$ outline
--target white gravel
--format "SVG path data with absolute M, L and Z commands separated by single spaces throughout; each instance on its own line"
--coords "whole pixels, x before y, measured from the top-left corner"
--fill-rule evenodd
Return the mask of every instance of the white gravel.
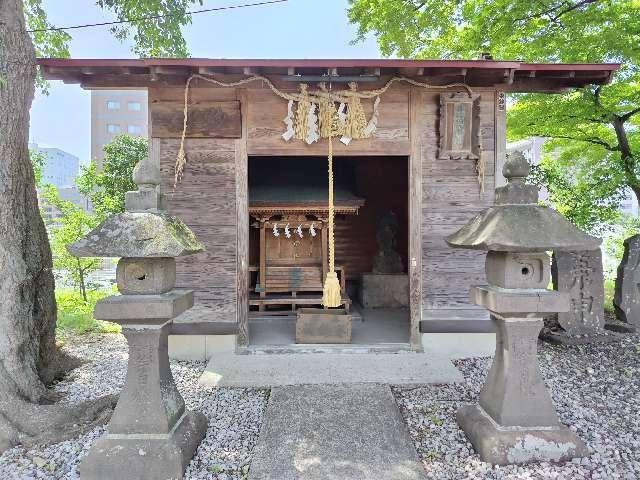
M 623 343 L 575 347 L 540 345 L 540 356 L 542 371 L 562 421 L 572 427 L 588 443 L 591 453 L 589 457 L 564 464 L 543 464 L 524 466 L 494 467 L 481 461 L 455 423 L 455 410 L 463 403 L 476 401 L 490 363 L 488 357 L 456 361 L 456 365 L 464 374 L 467 383 L 458 385 L 435 385 L 419 388 L 394 388 L 395 394 L 429 478 L 440 480 L 469 479 L 525 479 L 588 480 L 640 479 L 640 335 L 626 335 Z M 201 410 L 209 419 L 209 429 L 186 473 L 187 479 L 246 479 L 252 450 L 257 439 L 268 397 L 268 390 L 229 388 L 209 388 L 198 385 L 197 380 L 205 365 L 200 362 L 171 362 L 172 371 L 188 408 Z M 64 402 L 73 403 L 120 391 L 123 383 L 127 359 L 126 343 L 121 335 L 106 334 L 71 338 L 66 345 L 70 352 L 89 361 L 55 386 L 55 390 L 65 395 Z M 14 448 L 0 456 L 0 479 L 78 479 L 77 464 L 97 438 L 105 432 L 103 426 L 78 439 L 29 450 Z
M 246 479 L 251 452 L 257 439 L 268 397 L 268 390 L 203 387 L 196 383 L 205 366 L 205 362 L 192 362 L 172 361 L 171 366 L 174 378 L 188 408 L 200 410 L 209 418 L 209 426 L 206 437 L 199 447 L 186 472 L 186 479 L 217 479 L 221 480 Z M 123 336 L 112 334 L 79 336 L 68 339 L 65 347 L 70 353 L 89 361 L 54 386 L 55 390 L 65 395 L 63 402 L 72 404 L 111 393 L 118 393 L 123 385 L 128 356 L 126 342 Z M 104 427 L 98 427 L 80 438 L 44 447 L 39 447 L 28 450 L 19 447 L 8 450 L 0 456 L 0 480 L 25 479 L 78 479 L 77 465 L 91 446 L 105 431 Z
M 545 463 L 523 466 L 495 467 L 480 460 L 455 422 L 455 413 L 460 404 L 476 402 L 490 364 L 490 358 L 466 359 L 454 362 L 466 378 L 466 385 L 435 385 L 419 388 L 394 388 L 394 393 L 429 478 L 441 480 L 450 479 L 508 479 L 529 480 L 538 479 L 591 480 L 640 479 L 640 335 L 626 335 L 622 343 L 571 347 L 540 344 L 539 353 L 542 373 L 562 422 L 571 427 L 588 445 L 591 453 L 589 457 L 562 464 Z

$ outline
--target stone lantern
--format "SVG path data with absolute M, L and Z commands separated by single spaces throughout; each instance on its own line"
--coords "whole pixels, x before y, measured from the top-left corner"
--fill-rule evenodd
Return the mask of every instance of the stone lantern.
M 174 318 L 193 306 L 193 291 L 174 290 L 176 277 L 176 257 L 199 252 L 203 249 L 189 228 L 178 219 L 163 210 L 163 195 L 159 193 L 160 171 L 146 158 L 135 167 L 133 177 L 139 191 L 126 193 L 126 212 L 111 216 L 91 232 L 68 248 L 72 255 L 98 257 L 120 257 L 116 272 L 119 295 L 109 297 L 96 304 L 94 316 L 98 319 L 119 323 L 129 345 L 129 358 L 125 384 L 108 426 L 108 433 L 96 442 L 80 466 L 81 479 L 143 479 L 182 478 L 187 465 L 205 434 L 207 427 L 206 417 L 202 413 L 185 411 L 185 404 L 174 382 L 168 361 L 168 335 Z
M 462 406 L 457 413 L 457 421 L 483 460 L 495 464 L 509 464 L 542 461 L 563 461 L 587 454 L 586 446 L 576 434 L 560 423 L 540 373 L 537 357 L 537 339 L 546 315 L 569 310 L 568 293 L 547 290 L 550 277 L 550 260 L 546 252 L 553 250 L 592 250 L 598 248 L 600 241 L 579 231 L 553 210 L 537 205 L 538 193 L 535 186 L 524 184 L 530 167 L 523 154 L 518 153 L 511 155 L 502 170 L 508 184 L 496 189 L 495 204 L 477 216 L 461 229 L 446 239 L 450 247 L 487 250 L 485 269 L 488 285 L 471 287 L 471 302 L 488 309 L 497 330 L 495 357 L 479 399 L 479 405 Z

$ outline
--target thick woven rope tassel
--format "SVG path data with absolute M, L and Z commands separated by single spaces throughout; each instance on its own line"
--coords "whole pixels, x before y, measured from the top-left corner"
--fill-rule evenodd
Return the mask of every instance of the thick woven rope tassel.
M 301 95 L 298 104 L 295 116 L 294 126 L 295 132 L 295 138 L 306 141 L 309 131 L 309 114 L 311 107 L 311 105 L 306 84 L 300 84 L 300 91 Z
M 323 98 L 319 103 L 319 110 L 318 117 L 320 138 L 329 138 L 334 135 L 335 126 L 334 125 L 337 112 L 334 102 Z
M 323 299 L 322 303 L 325 308 L 333 308 L 338 307 L 342 304 L 341 299 L 341 290 L 337 275 L 335 271 L 335 254 L 334 231 L 334 197 L 333 160 L 333 155 L 332 136 L 328 138 L 329 149 L 328 158 L 328 178 L 329 182 L 328 193 L 328 248 L 329 260 L 328 271 L 323 290 Z
M 359 139 L 363 137 L 363 130 L 367 127 L 367 123 L 363 107 L 359 98 L 356 94 L 357 85 L 354 81 L 349 84 L 351 92 L 347 104 L 348 108 L 344 136 L 353 139 Z

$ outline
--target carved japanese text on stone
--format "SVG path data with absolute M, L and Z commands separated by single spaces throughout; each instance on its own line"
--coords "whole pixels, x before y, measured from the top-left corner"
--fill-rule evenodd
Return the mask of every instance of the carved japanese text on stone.
M 602 254 L 599 249 L 587 251 L 559 251 L 554 253 L 553 274 L 554 286 L 556 290 L 569 293 L 570 299 L 570 307 L 568 312 L 562 312 L 558 314 L 558 321 L 561 327 L 570 335 L 581 335 L 598 333 L 603 330 L 605 322 L 604 313 L 604 295 L 602 259 Z

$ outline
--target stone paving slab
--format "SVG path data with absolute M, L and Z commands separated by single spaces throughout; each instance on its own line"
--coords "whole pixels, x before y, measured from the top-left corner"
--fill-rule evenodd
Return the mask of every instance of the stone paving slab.
M 248 480 L 422 480 L 427 478 L 397 406 L 389 386 L 370 384 L 351 385 L 312 385 L 273 388 L 258 441 L 255 447 Z
M 213 354 L 199 381 L 202 385 L 212 386 L 264 388 L 290 385 L 325 384 L 373 383 L 395 385 L 419 385 L 439 383 L 454 383 L 463 381 L 462 374 L 451 362 L 448 357 L 416 353 L 378 354 L 319 354 L 239 355 L 230 352 Z

